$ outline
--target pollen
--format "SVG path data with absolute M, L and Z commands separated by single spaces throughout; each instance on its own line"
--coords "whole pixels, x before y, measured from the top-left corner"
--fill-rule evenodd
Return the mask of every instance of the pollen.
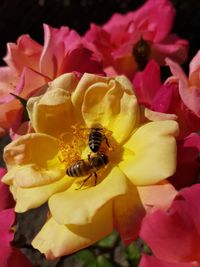
M 62 163 L 66 166 L 68 166 L 72 164 L 81 159 L 82 152 L 87 144 L 86 136 L 79 130 L 78 126 L 74 125 L 76 126 L 72 126 L 69 132 L 62 133 L 59 138 L 59 156 L 58 156 L 61 163 Z
M 72 165 L 79 160 L 83 160 L 81 159 L 87 160 L 89 155 L 90 156 L 95 153 L 91 151 L 90 147 L 89 146 L 89 135 L 91 131 L 94 128 L 88 128 L 81 125 L 73 125 L 69 130 L 69 132 L 62 133 L 59 138 L 59 151 L 58 158 L 61 163 L 65 165 L 66 168 Z M 109 157 L 112 155 L 116 148 L 116 144 L 117 143 L 113 142 L 112 133 L 108 131 L 104 128 L 102 128 L 102 133 L 107 135 L 106 136 L 107 140 L 107 145 L 105 139 L 104 140 L 99 148 L 99 151 L 103 152 L 105 154 Z M 108 145 L 109 142 L 109 147 Z

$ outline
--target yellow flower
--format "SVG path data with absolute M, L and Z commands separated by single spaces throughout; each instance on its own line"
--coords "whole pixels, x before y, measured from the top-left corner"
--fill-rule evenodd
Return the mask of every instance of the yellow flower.
M 9 185 L 16 202 L 15 212 L 23 212 L 29 209 L 37 207 L 48 201 L 51 215 L 32 243 L 34 247 L 40 250 L 49 259 L 72 253 L 93 243 L 112 232 L 114 227 L 118 230 L 124 241 L 128 243 L 136 237 L 140 222 L 144 214 L 144 208 L 148 208 L 156 202 L 158 206 L 166 206 L 173 198 L 177 192 L 164 180 L 175 172 L 176 164 L 176 142 L 174 137 L 178 131 L 177 123 L 171 120 L 142 123 L 139 107 L 131 85 L 127 78 L 120 76 L 112 78 L 98 76 L 90 74 L 84 74 L 80 80 L 73 74 L 64 74 L 50 83 L 48 90 L 41 96 L 31 98 L 28 102 L 28 111 L 35 133 L 25 135 L 9 144 L 4 150 L 4 158 L 8 168 L 8 172 L 2 180 Z M 104 137 L 98 153 L 92 152 L 88 144 L 88 136 L 92 128 L 98 126 Z M 69 177 L 65 172 L 79 160 L 87 164 L 84 177 Z M 107 155 L 109 162 L 96 171 L 97 183 L 95 187 L 95 176 L 90 159 Z M 90 175 L 92 169 L 92 176 L 86 182 L 82 181 Z

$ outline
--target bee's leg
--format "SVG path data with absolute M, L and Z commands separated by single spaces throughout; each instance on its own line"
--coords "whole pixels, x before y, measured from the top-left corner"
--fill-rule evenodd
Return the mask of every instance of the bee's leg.
M 106 143 L 109 148 L 110 146 L 108 140 L 108 139 L 105 135 L 104 139 L 105 138 Z
M 96 172 L 93 173 L 95 177 L 95 187 L 97 183 L 97 176 Z
M 85 183 L 93 174 L 91 174 L 85 179 L 84 179 L 79 188 L 76 188 L 76 190 L 78 190 L 82 188 Z

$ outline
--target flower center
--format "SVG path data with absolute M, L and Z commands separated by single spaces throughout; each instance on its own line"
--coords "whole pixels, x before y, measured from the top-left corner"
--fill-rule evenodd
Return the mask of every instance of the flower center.
M 59 159 L 65 166 L 67 175 L 73 178 L 80 178 L 75 180 L 77 183 L 84 182 L 88 185 L 95 185 L 100 182 L 99 178 L 104 176 L 105 170 L 108 169 L 111 164 L 109 163 L 114 163 L 114 153 L 118 148 L 118 144 L 114 140 L 112 136 L 112 132 L 102 127 L 98 126 L 99 127 L 86 128 L 75 125 L 71 129 L 71 131 L 63 133 L 60 137 L 59 142 Z M 89 177 L 93 176 L 96 180 L 91 184 Z M 84 179 L 79 179 L 82 177 Z

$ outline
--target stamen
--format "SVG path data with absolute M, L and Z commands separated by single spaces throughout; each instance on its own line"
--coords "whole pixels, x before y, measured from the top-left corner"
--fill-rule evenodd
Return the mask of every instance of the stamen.
M 81 157 L 82 152 L 86 146 L 87 144 L 87 138 L 85 134 L 80 131 L 80 125 L 78 128 L 78 125 L 74 125 L 71 127 L 72 131 L 73 132 L 66 132 L 61 134 L 59 140 L 59 148 L 60 152 L 58 157 L 61 163 L 65 164 L 67 166 L 66 167 L 71 165 L 82 158 Z

